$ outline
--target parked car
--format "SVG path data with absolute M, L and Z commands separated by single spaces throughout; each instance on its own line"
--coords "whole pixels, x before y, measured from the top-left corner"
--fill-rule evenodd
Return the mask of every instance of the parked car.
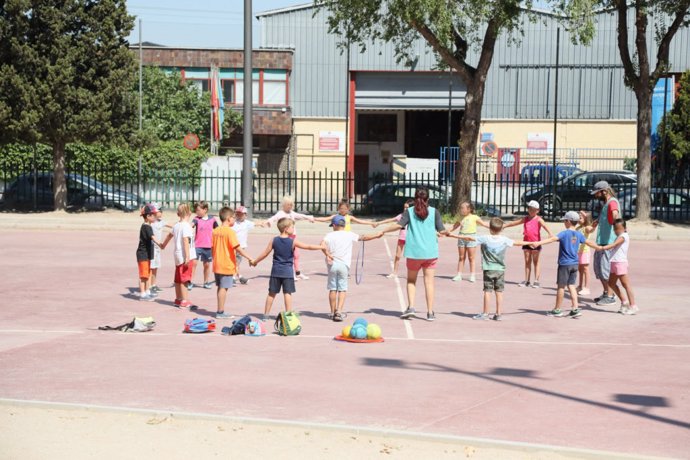
M 441 186 L 410 182 L 402 182 L 400 183 L 383 183 L 374 185 L 368 192 L 364 204 L 364 212 L 371 214 L 384 215 L 397 214 L 402 211 L 404 203 L 409 199 L 413 198 L 418 187 L 427 187 L 429 191 L 429 204 L 434 207 L 443 211 L 448 208 L 450 194 Z M 475 208 L 483 214 L 491 216 L 501 216 L 501 211 L 493 207 L 488 207 L 480 203 L 475 203 Z
M 684 221 L 690 220 L 690 190 L 687 189 L 683 190 L 672 188 L 651 188 L 651 217 L 654 219 Z M 625 219 L 634 218 L 636 211 L 637 191 L 636 187 L 631 189 L 623 191 L 618 195 L 618 199 L 621 206 L 622 214 Z
M 130 211 L 138 209 L 141 200 L 137 195 L 117 189 L 92 178 L 78 174 L 72 173 L 66 175 L 67 185 L 67 206 L 77 208 L 95 208 L 110 207 Z M 35 175 L 31 173 L 22 175 L 9 184 L 2 195 L 1 206 L 6 209 L 31 209 L 34 204 L 34 184 L 35 188 L 36 205 L 38 209 L 50 209 L 54 208 L 53 185 L 53 174 L 41 172 Z
M 530 164 L 522 167 L 520 180 L 523 185 L 538 186 L 549 185 L 553 183 L 554 171 L 553 165 L 549 164 Z M 557 165 L 555 169 L 556 171 L 557 181 L 565 178 L 569 176 L 583 172 L 574 164 L 569 165 Z
M 632 171 L 591 171 L 581 172 L 564 178 L 557 182 L 555 197 L 551 185 L 528 190 L 522 195 L 521 200 L 525 205 L 533 199 L 540 203 L 542 215 L 551 215 L 554 207 L 557 214 L 565 210 L 587 209 L 592 199 L 590 192 L 596 182 L 607 181 L 616 193 L 636 187 L 637 177 Z

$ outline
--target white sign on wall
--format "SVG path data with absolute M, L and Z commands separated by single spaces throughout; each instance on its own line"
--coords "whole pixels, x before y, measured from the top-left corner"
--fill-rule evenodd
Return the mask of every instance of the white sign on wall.
M 345 151 L 345 131 L 321 131 L 319 134 L 319 151 L 341 152 Z
M 529 150 L 548 150 L 553 148 L 553 133 L 539 132 L 532 133 L 527 133 L 527 143 L 526 148 Z

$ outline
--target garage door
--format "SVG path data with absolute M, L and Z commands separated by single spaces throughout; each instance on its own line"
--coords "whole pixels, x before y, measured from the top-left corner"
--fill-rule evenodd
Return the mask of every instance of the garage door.
M 405 73 L 399 72 L 359 72 L 355 75 L 356 81 L 355 106 L 357 109 L 382 110 L 400 109 L 405 110 L 447 110 L 449 95 L 449 74 L 444 72 Z M 466 86 L 455 73 L 453 79 L 453 109 L 464 109 L 465 103 Z

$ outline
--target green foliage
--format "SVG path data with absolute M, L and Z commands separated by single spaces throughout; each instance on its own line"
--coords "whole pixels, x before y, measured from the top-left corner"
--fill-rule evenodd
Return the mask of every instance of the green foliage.
M 0 10 L 0 142 L 13 142 L 18 140 L 49 145 L 63 145 L 70 142 L 123 139 L 132 130 L 134 101 L 129 97 L 136 73 L 133 54 L 128 49 L 126 39 L 133 27 L 133 18 L 127 14 L 125 0 L 104 0 L 96 2 L 88 0 L 59 1 L 49 0 L 12 0 L 2 3 Z
M 80 172 L 108 183 L 124 181 L 136 181 L 138 173 L 138 164 L 139 152 L 128 147 L 116 146 L 106 146 L 98 144 L 68 144 L 65 150 L 67 170 Z M 201 163 L 208 158 L 209 152 L 202 149 L 192 151 L 184 148 L 181 141 L 157 142 L 154 146 L 142 149 L 142 175 L 149 176 L 179 174 L 186 176 L 196 176 L 200 174 Z M 47 146 L 38 144 L 34 147 L 24 144 L 9 144 L 0 147 L 0 171 L 4 180 L 9 180 L 22 173 L 30 171 L 33 167 L 34 161 L 38 170 L 52 170 L 52 150 Z
M 623 169 L 628 171 L 635 172 L 637 168 L 637 159 L 635 158 L 630 158 L 626 156 L 624 159 L 624 164 Z
M 682 75 L 680 81 L 680 90 L 672 110 L 665 116 L 665 124 L 662 122 L 659 126 L 659 137 L 666 140 L 664 142 L 660 142 L 657 148 L 657 154 L 670 155 L 677 160 L 688 157 L 690 157 L 690 69 Z
M 189 82 L 183 84 L 179 73 L 167 73 L 157 67 L 145 67 L 143 71 L 143 129 L 145 133 L 144 145 L 152 139 L 163 141 L 182 140 L 187 133 L 195 133 L 201 141 L 201 148 L 208 148 L 209 140 L 210 96 L 208 92 L 200 94 L 197 88 Z

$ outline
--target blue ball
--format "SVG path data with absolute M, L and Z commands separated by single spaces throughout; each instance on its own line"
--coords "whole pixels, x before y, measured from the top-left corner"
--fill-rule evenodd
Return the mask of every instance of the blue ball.
M 356 325 L 358 326 L 353 327 L 352 331 L 354 331 L 354 338 L 357 339 L 366 339 L 367 337 L 367 328 L 360 325 Z
M 353 326 L 358 325 L 362 325 L 365 329 L 368 325 L 368 321 L 366 319 L 359 317 L 361 318 L 358 318 L 354 321 Z

